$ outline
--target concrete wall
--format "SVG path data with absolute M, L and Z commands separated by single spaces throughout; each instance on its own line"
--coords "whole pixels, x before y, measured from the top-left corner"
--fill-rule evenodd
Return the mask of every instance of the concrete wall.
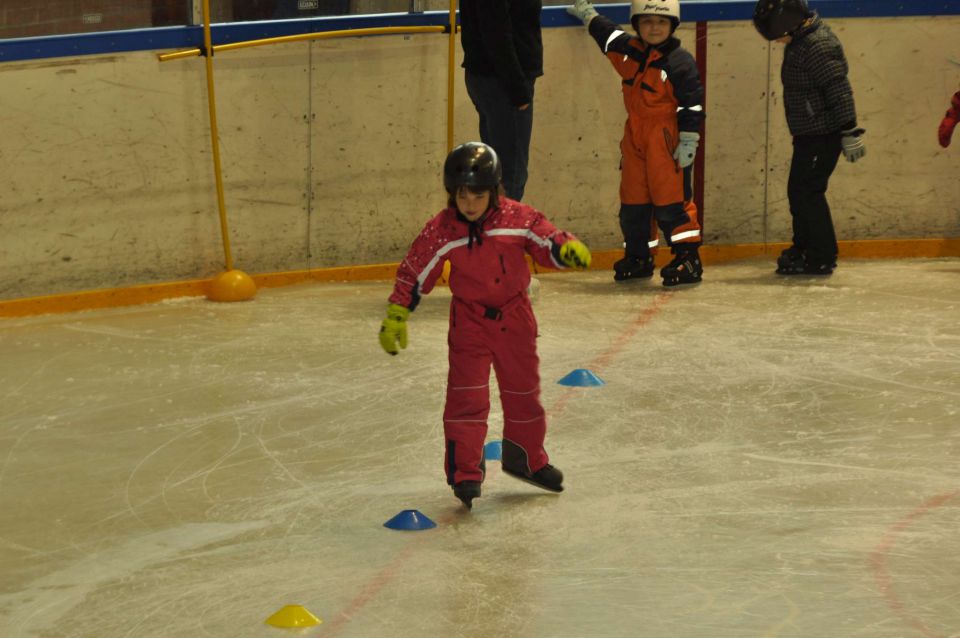
M 160 63 L 152 52 L 0 64 L 0 158 L 4 186 L 0 191 L 0 299 L 4 299 L 213 276 L 224 267 L 212 167 L 202 59 Z M 425 220 L 445 204 L 439 175 L 446 144 L 446 35 L 421 35 L 320 41 L 223 53 L 214 59 L 226 200 L 235 266 L 252 273 L 398 261 Z M 865 239 L 960 236 L 959 148 L 941 150 L 934 132 L 960 76 L 947 57 L 960 55 L 955 43 L 960 18 L 934 18 L 829 20 L 846 46 L 861 124 L 867 128 L 868 157 L 857 165 L 840 164 L 829 191 L 840 239 Z M 762 42 L 748 23 L 726 22 L 709 26 L 705 212 L 706 241 L 715 245 L 788 241 L 789 219 L 785 198 L 790 145 L 780 102 L 779 67 L 783 47 Z M 538 82 L 527 200 L 600 250 L 621 245 L 617 221 L 618 148 L 624 117 L 618 79 L 583 28 L 545 30 L 546 75 Z M 476 118 L 456 71 L 456 141 L 477 139 Z M 693 25 L 684 25 L 678 35 L 694 50 Z

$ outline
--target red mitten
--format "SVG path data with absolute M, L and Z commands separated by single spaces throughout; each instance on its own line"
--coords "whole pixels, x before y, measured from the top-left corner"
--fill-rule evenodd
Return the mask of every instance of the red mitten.
M 951 107 L 946 113 L 939 126 L 938 133 L 940 145 L 945 148 L 949 146 L 954 128 L 955 128 L 960 120 L 960 90 L 951 97 Z

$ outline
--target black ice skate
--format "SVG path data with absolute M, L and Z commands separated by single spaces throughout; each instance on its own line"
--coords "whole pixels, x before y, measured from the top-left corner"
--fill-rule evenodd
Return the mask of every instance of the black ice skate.
M 827 276 L 832 274 L 833 270 L 836 266 L 836 263 L 822 264 L 813 264 L 807 263 L 804 268 L 804 274 L 816 276 Z
M 526 451 L 518 445 L 504 438 L 502 445 L 502 469 L 504 473 L 546 490 L 556 492 L 563 492 L 563 472 L 549 464 L 545 465 L 536 472 L 530 472 Z
M 453 486 L 454 495 L 463 502 L 467 509 L 472 509 L 472 500 L 481 496 L 481 483 L 478 481 L 465 480 L 458 483 Z
M 663 279 L 663 286 L 670 287 L 683 284 L 699 283 L 702 279 L 703 268 L 696 247 L 689 249 L 675 249 L 675 255 L 672 261 L 661 269 L 660 275 Z
M 803 252 L 795 246 L 791 246 L 783 251 L 777 260 L 777 266 L 776 273 L 783 275 L 796 275 L 804 273 L 805 263 Z
M 625 257 L 617 261 L 614 265 L 615 272 L 614 277 L 614 281 L 624 281 L 637 278 L 649 278 L 653 276 L 654 270 L 654 259 L 651 255 L 645 258 L 633 257 Z
M 782 275 L 802 275 L 825 276 L 831 275 L 836 266 L 836 262 L 818 264 L 810 263 L 802 251 L 795 246 L 791 246 L 783 251 L 777 261 L 777 268 L 776 273 Z

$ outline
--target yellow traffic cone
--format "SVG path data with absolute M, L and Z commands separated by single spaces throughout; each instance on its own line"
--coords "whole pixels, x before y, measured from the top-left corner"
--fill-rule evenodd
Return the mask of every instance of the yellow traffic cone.
M 280 628 L 289 628 L 308 627 L 321 624 L 322 620 L 314 615 L 304 607 L 300 605 L 287 605 L 282 608 L 266 619 L 265 623 Z

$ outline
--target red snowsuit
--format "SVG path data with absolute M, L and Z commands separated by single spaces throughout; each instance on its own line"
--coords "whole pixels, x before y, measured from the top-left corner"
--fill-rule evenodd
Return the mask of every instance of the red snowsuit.
M 465 480 L 483 481 L 483 452 L 489 409 L 489 380 L 491 363 L 496 373 L 504 416 L 504 437 L 526 450 L 530 471 L 535 472 L 549 462 L 543 446 L 547 420 L 539 399 L 539 360 L 536 350 L 537 325 L 527 293 L 531 273 L 524 255 L 529 254 L 539 264 L 553 268 L 564 268 L 558 258 L 560 245 L 577 238 L 556 228 L 538 211 L 522 203 L 501 197 L 499 207 L 488 211 L 482 218 L 470 224 L 455 208 L 446 208 L 430 220 L 415 240 L 400 266 L 389 302 L 414 309 L 421 295 L 429 293 L 442 272 L 445 261 L 450 261 L 450 287 L 452 295 L 448 331 L 449 369 L 444 413 L 445 469 L 448 483 L 452 485 Z

